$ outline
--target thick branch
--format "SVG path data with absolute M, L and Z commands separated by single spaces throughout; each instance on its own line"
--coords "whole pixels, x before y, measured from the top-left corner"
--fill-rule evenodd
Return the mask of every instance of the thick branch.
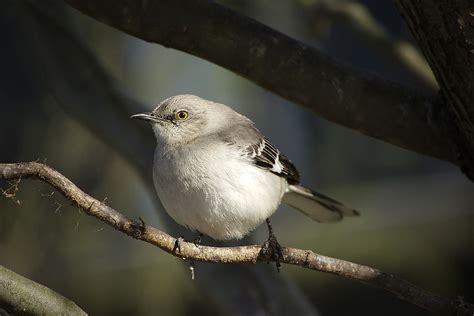
M 438 117 L 433 117 L 433 105 L 430 100 L 406 88 L 373 75 L 361 72 L 336 62 L 316 49 L 297 41 L 254 20 L 238 14 L 212 1 L 166 0 L 137 1 L 133 0 L 65 0 L 69 4 L 96 19 L 141 39 L 184 51 L 222 66 L 285 98 L 293 101 L 331 121 L 356 130 L 367 135 L 416 152 L 453 162 L 457 162 L 443 130 L 439 130 Z
M 95 217 L 116 229 L 132 237 L 150 243 L 175 256 L 200 261 L 218 263 L 254 263 L 258 261 L 267 261 L 271 260 L 260 253 L 261 247 L 256 245 L 233 247 L 217 247 L 201 246 L 197 247 L 191 242 L 182 242 L 179 249 L 175 249 L 176 238 L 146 224 L 138 224 L 117 211 L 83 192 L 68 179 L 55 170 L 43 164 L 35 162 L 0 164 L 0 179 L 37 178 L 51 185 L 87 214 Z M 433 294 L 398 277 L 370 267 L 346 261 L 317 254 L 312 251 L 283 247 L 283 258 L 282 262 L 336 275 L 374 285 L 393 293 L 401 299 L 426 309 L 446 314 L 467 315 L 474 312 L 474 306 L 469 304 L 461 304 L 457 301 Z
M 453 119 L 446 122 L 451 133 L 450 137 L 457 147 L 459 163 L 467 176 L 474 180 L 474 41 L 474 4 L 472 0 L 396 0 L 397 5 L 413 35 L 418 42 L 437 79 L 441 89 L 441 94 L 445 100 L 446 108 Z
M 54 291 L 44 286 L 26 278 L 0 265 L 0 315 L 4 315 L 1 312 L 2 308 L 15 315 L 20 314 L 25 315 L 88 315 L 73 302 Z

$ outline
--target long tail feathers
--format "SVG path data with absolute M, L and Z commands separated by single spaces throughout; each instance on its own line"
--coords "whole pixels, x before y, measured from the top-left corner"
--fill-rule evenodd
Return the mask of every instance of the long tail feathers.
M 358 216 L 359 214 L 356 210 L 348 208 L 339 202 L 326 196 L 303 187 L 299 185 L 289 185 L 288 190 L 283 197 L 283 202 L 288 205 L 298 210 L 318 222 L 328 222 L 339 221 L 345 216 Z

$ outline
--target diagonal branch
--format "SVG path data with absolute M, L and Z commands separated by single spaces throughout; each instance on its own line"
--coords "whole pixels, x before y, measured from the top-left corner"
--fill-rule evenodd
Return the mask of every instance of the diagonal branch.
M 2 313 L 3 308 L 9 311 L 13 315 L 61 315 L 82 316 L 87 315 L 81 308 L 71 301 L 54 291 L 42 285 L 20 275 L 0 265 L 0 315 L 10 315 L 7 313 Z
M 259 261 L 270 261 L 271 259 L 262 255 L 260 246 L 256 245 L 233 247 L 221 247 L 197 246 L 191 242 L 182 242 L 179 249 L 174 249 L 177 239 L 155 228 L 144 223 L 138 224 L 112 208 L 97 200 L 82 191 L 72 182 L 57 171 L 46 165 L 35 162 L 26 162 L 24 163 L 0 164 L 0 179 L 36 178 L 42 180 L 56 189 L 87 214 L 95 217 L 116 229 L 134 238 L 150 243 L 175 256 L 192 260 L 215 263 L 255 263 Z M 445 314 L 460 315 L 471 315 L 474 311 L 474 306 L 454 299 L 445 298 L 429 292 L 406 281 L 396 276 L 370 267 L 318 254 L 312 251 L 293 248 L 283 247 L 283 263 L 295 265 L 310 269 L 333 274 L 373 285 L 388 291 L 394 294 L 401 299 L 428 310 Z
M 446 127 L 451 136 L 452 143 L 456 145 L 456 150 L 458 157 L 458 163 L 465 174 L 474 182 L 474 91 L 473 87 L 474 77 L 474 9 L 473 0 L 396 0 L 397 6 L 430 65 L 440 86 L 440 95 L 444 98 L 446 111 L 452 119 L 445 123 L 452 125 Z
M 452 151 L 448 135 L 440 121 L 447 119 L 430 99 L 412 90 L 374 75 L 357 70 L 337 62 L 317 49 L 289 37 L 250 18 L 241 15 L 213 1 L 205 0 L 151 0 L 147 1 L 125 0 L 65 0 L 68 4 L 95 19 L 141 39 L 186 52 L 224 67 L 289 100 L 293 101 L 331 121 L 400 147 L 457 164 L 457 157 Z

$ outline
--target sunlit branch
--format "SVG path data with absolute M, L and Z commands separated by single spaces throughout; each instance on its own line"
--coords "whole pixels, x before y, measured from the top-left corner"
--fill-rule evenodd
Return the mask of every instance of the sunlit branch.
M 175 256 L 192 260 L 215 263 L 255 263 L 259 261 L 267 262 L 272 260 L 268 256 L 262 255 L 261 246 L 255 245 L 232 247 L 221 247 L 197 246 L 192 242 L 181 241 L 179 249 L 175 247 L 177 239 L 143 222 L 135 222 L 109 206 L 83 192 L 72 182 L 57 171 L 44 164 L 32 162 L 24 163 L 0 164 L 0 179 L 36 178 L 46 182 L 60 192 L 75 205 L 82 209 L 88 215 L 95 217 L 119 231 L 137 239 L 150 243 Z M 336 275 L 370 284 L 391 292 L 401 299 L 431 311 L 447 314 L 470 315 L 474 312 L 474 306 L 457 300 L 442 297 L 429 292 L 394 275 L 366 266 L 335 258 L 324 256 L 309 250 L 283 247 L 283 258 L 281 262 Z

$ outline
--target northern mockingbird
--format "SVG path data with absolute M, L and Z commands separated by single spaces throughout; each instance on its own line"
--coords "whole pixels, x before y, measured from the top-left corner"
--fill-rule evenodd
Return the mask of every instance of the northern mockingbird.
M 299 173 L 290 160 L 265 138 L 250 119 L 236 112 L 226 105 L 213 102 L 191 95 L 177 95 L 162 101 L 152 112 L 133 115 L 132 118 L 145 120 L 150 122 L 158 143 L 154 155 L 153 177 L 156 191 L 165 209 L 175 221 L 193 231 L 205 234 L 217 240 L 240 239 L 267 220 L 270 236 L 265 246 L 271 247 L 278 260 L 282 253 L 272 231 L 268 218 L 274 213 L 282 201 L 318 222 L 328 222 L 340 220 L 344 216 L 357 216 L 357 212 L 328 197 L 301 186 Z

